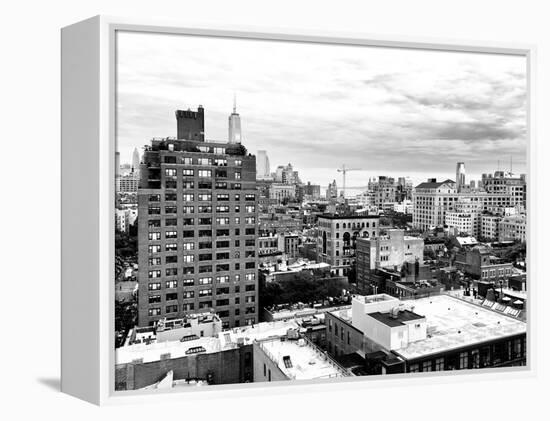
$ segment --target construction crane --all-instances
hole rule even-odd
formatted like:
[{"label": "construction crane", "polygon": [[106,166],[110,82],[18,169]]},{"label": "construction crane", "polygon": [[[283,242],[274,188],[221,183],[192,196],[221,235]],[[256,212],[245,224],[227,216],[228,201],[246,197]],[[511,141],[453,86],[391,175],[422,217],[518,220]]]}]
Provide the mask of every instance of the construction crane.
[{"label": "construction crane", "polygon": [[345,198],[346,180],[346,173],[350,171],[360,171],[363,169],[357,168],[346,168],[345,164],[343,164],[342,167],[337,169],[338,172],[342,172],[343,178],[343,182],[342,189],[343,195]]}]

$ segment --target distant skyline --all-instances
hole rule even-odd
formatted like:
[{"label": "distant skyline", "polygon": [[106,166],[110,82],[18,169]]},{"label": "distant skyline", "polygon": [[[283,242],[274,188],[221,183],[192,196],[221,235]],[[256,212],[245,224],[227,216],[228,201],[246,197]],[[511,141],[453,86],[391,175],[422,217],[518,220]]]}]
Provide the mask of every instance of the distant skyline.
[{"label": "distant skyline", "polygon": [[501,169],[509,169],[511,155],[515,173],[526,173],[526,59],[516,56],[315,44],[139,33],[119,32],[117,42],[117,141],[122,163],[130,162],[134,146],[141,150],[154,137],[176,136],[175,110],[205,106],[205,135],[208,140],[227,141],[228,119],[233,107],[233,95],[237,94],[237,111],[241,116],[243,143],[251,153],[266,149],[273,169],[291,162],[304,182],[310,181],[324,187],[333,179],[342,187],[342,175],[335,170],[343,165],[364,170],[347,173],[347,186],[366,186],[369,177],[380,175],[411,177],[415,184],[431,177],[454,179],[456,161],[465,162],[467,181],[495,171],[499,160]]}]

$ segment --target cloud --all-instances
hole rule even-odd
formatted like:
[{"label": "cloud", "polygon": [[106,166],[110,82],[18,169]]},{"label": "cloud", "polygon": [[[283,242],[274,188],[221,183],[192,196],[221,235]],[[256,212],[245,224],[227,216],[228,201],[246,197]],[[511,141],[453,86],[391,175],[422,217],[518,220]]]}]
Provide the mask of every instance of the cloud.
[{"label": "cloud", "polygon": [[495,161],[513,155],[516,169],[525,171],[526,151],[526,61],[523,57],[512,56],[350,46],[326,46],[317,44],[131,33],[118,33],[118,101],[117,140],[123,161],[129,158],[134,147],[144,145],[154,136],[174,136],[176,129],[174,111],[204,105],[206,114],[206,135],[208,139],[225,140],[227,136],[227,116],[231,112],[233,93],[237,92],[238,108],[242,121],[244,142],[249,150],[266,149],[273,166],[291,162],[304,174],[311,174],[312,181],[325,185],[338,174],[328,171],[344,164],[365,169],[365,173],[397,172],[402,175],[413,174],[446,173],[452,178],[456,161],[465,161],[470,174],[495,170]]}]

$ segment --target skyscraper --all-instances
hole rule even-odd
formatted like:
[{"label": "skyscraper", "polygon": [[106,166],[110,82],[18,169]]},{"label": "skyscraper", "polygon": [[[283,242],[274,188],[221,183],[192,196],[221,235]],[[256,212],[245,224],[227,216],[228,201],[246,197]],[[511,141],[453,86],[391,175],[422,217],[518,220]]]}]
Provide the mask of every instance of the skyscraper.
[{"label": "skyscraper", "polygon": [[[257,221],[256,158],[248,154],[243,146],[222,142],[166,138],[161,140],[154,139],[144,152],[142,174],[138,195],[138,243],[139,283],[138,326],[151,326],[161,319],[181,318],[190,313],[202,313],[213,309],[221,319],[224,327],[236,327],[258,322],[257,256],[256,252],[257,234]],[[184,133],[190,133],[183,120],[177,127]],[[193,126],[195,121],[191,119],[189,123]]]},{"label": "skyscraper", "polygon": [[464,188],[466,185],[466,173],[465,166],[464,162],[459,162],[457,163],[456,172],[456,186],[457,192],[461,192]]},{"label": "skyscraper", "polygon": [[258,150],[257,155],[257,179],[266,179],[270,178],[270,164],[269,159],[265,150]]},{"label": "skyscraper", "polygon": [[132,168],[135,173],[139,172],[140,160],[140,156],[137,148],[134,148],[134,150],[132,156]]},{"label": "skyscraper", "polygon": [[236,96],[234,96],[234,100],[233,111],[229,118],[229,129],[228,142],[231,144],[236,144],[234,143],[240,144],[242,140],[241,125],[240,117],[236,110]]}]

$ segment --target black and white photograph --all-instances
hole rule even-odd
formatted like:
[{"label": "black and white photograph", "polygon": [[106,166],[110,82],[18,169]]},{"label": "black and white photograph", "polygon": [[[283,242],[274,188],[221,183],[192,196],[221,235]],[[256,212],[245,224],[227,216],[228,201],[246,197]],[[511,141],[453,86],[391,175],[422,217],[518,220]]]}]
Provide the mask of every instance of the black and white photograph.
[{"label": "black and white photograph", "polygon": [[114,391],[208,388],[226,384],[301,381],[337,382],[356,377],[402,376],[405,383],[408,377],[521,369],[527,366],[529,278],[527,272],[528,119],[528,64],[525,55],[211,36],[168,34],[121,30],[116,33],[115,209],[114,338]]}]

